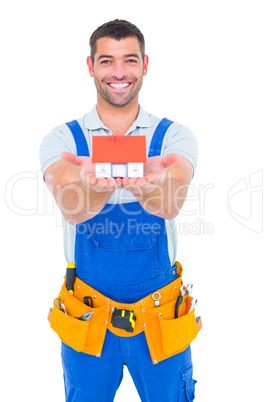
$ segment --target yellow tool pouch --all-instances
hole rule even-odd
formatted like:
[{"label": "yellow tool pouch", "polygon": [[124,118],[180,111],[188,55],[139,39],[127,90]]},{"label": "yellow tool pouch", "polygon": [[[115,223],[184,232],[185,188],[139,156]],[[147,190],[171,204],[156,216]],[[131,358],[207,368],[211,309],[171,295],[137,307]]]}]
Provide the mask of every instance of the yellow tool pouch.
[{"label": "yellow tool pouch", "polygon": [[[144,331],[153,363],[157,363],[186,349],[196,336],[202,325],[200,317],[196,321],[195,310],[185,315],[187,295],[183,299],[179,318],[174,318],[176,300],[181,293],[182,280],[181,276],[182,270],[181,264],[177,263],[179,278],[162,288],[133,304],[119,303],[110,299],[85,283],[78,278],[75,279],[73,296],[67,289],[65,281],[57,299],[54,300],[53,308],[48,317],[52,328],[58,335],[63,342],[77,351],[97,356],[101,356],[104,341],[107,329],[118,336],[125,337],[134,336]],[[134,328],[132,333],[112,325],[113,312],[117,310],[123,310],[123,316],[126,315],[124,311],[131,312],[130,317],[135,316],[135,323],[131,320]],[[83,303],[85,296],[92,301],[92,306]],[[156,303],[155,294],[160,295],[159,303]],[[84,322],[85,316],[88,320]]]}]

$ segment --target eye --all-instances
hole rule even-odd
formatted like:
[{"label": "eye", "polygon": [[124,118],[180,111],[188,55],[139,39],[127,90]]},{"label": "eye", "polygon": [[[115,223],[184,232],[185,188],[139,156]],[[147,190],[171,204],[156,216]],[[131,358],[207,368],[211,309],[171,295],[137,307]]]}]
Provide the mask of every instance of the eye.
[{"label": "eye", "polygon": [[135,59],[128,59],[127,62],[130,63],[137,63],[137,60]]},{"label": "eye", "polygon": [[111,61],[107,59],[108,60],[103,60],[102,59],[101,64],[109,64]]}]

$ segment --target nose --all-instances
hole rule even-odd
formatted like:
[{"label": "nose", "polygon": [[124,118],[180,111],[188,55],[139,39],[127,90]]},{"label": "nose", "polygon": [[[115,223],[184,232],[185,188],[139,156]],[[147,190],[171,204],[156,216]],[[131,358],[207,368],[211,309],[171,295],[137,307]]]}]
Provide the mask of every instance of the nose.
[{"label": "nose", "polygon": [[115,61],[113,65],[113,70],[112,72],[115,78],[117,78],[119,80],[126,76],[126,68],[124,63],[120,61]]}]

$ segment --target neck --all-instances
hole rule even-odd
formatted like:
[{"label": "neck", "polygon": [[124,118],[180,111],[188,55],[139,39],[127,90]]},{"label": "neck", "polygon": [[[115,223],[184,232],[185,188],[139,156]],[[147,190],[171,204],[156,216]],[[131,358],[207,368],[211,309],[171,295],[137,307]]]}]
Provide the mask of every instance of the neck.
[{"label": "neck", "polygon": [[105,125],[107,127],[111,130],[114,135],[124,135],[131,126],[136,119],[138,114],[139,110],[138,100],[123,107],[116,107],[105,102],[105,104],[100,100],[98,98],[97,105],[97,109],[99,116],[101,120]]}]

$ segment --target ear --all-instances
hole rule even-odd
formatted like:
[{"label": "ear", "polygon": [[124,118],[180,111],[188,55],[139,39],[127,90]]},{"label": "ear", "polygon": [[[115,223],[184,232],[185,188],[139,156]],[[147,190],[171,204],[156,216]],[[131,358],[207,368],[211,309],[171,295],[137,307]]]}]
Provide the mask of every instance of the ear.
[{"label": "ear", "polygon": [[144,58],[143,72],[143,76],[146,76],[147,74],[149,59],[148,55],[145,55]]},{"label": "ear", "polygon": [[94,69],[91,57],[89,55],[87,58],[87,64],[90,76],[93,77],[94,77]]}]

